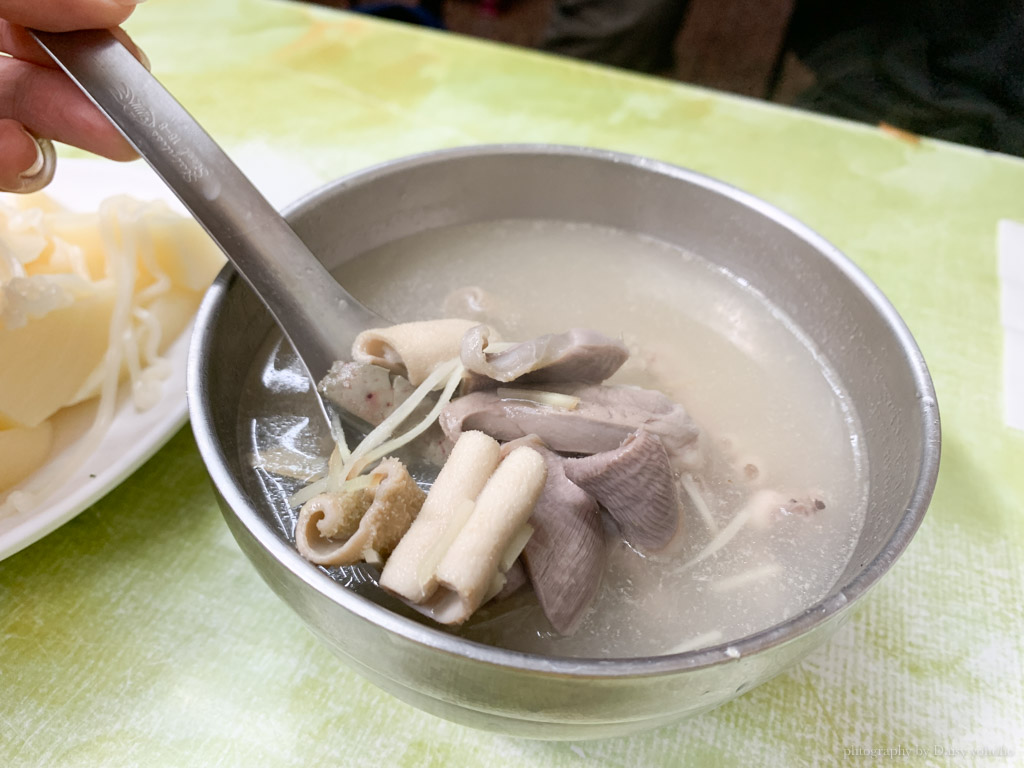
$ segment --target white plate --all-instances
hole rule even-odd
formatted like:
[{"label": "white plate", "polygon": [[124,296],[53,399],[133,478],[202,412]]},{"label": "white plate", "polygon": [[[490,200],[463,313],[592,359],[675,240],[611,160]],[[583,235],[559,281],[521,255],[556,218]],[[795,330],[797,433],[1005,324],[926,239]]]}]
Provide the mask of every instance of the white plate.
[{"label": "white plate", "polygon": [[[173,342],[166,354],[173,372],[163,383],[163,397],[154,407],[141,412],[136,409],[126,386],[120,388],[113,421],[91,456],[60,486],[42,498],[35,507],[13,516],[0,518],[0,561],[36,541],[77,515],[118,485],[168,441],[187,420],[187,408],[185,398],[185,373],[190,327]],[[96,408],[95,400],[61,412],[56,423],[55,446],[47,464],[60,461],[72,451],[90,425]],[[31,483],[31,476],[22,485]]]},{"label": "white plate", "polygon": [[[185,374],[191,325],[169,347],[165,355],[171,366],[171,374],[163,383],[163,396],[155,407],[141,412],[136,409],[126,386],[121,386],[113,421],[93,453],[61,486],[53,489],[32,508],[16,515],[0,518],[0,560],[18,552],[76,516],[121,483],[158,450],[186,423]],[[141,199],[163,199],[180,211],[180,204],[145,164],[137,163],[125,165],[98,160],[60,159],[57,176],[47,192],[69,208],[85,211],[96,210],[101,200],[111,195],[128,193]],[[279,206],[319,186],[322,180],[301,165],[263,146],[249,146],[231,154],[272,203]],[[61,412],[56,422],[54,448],[46,467],[68,455],[91,424],[96,402],[89,402]],[[19,487],[32,483],[30,476]]]}]

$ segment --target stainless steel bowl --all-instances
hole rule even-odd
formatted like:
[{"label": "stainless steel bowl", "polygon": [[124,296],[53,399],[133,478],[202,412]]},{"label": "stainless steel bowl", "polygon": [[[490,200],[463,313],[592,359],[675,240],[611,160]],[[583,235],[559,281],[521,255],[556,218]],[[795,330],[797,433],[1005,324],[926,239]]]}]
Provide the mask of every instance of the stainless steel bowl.
[{"label": "stainless steel bowl", "polygon": [[266,509],[245,491],[238,439],[238,407],[244,375],[271,327],[271,318],[229,267],[220,274],[200,309],[190,355],[188,390],[192,427],[231,532],[267,583],[347,663],[380,687],[427,712],[472,726],[532,738],[571,739],[608,737],[659,726],[715,707],[776,675],[824,642],[849,617],[852,604],[877,582],[907,546],[924,515],[934,487],[940,454],[939,416],[933,388],[924,360],[900,317],[876,287],[834,247],[806,227],[762,201],[719,182],[664,163],[604,151],[550,146],[493,146],[442,151],[387,163],[332,183],[295,204],[286,216],[305,242],[331,268],[378,245],[431,228],[498,218],[521,217],[593,222],[657,237],[716,261],[760,289],[793,318],[829,358],[848,389],[863,422],[871,485],[866,523],[848,567],[829,594],[815,606],[784,623],[727,645],[663,657],[595,660],[578,660],[522,654],[474,643],[411,621],[345,588],[299,556]]}]

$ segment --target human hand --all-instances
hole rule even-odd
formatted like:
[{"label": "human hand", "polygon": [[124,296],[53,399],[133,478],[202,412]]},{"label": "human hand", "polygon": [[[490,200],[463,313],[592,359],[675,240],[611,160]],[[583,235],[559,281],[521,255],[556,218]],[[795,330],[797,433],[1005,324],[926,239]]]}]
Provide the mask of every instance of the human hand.
[{"label": "human hand", "polygon": [[[43,188],[53,176],[55,157],[50,139],[73,145],[115,160],[129,160],[137,157],[131,147],[106,118],[53,62],[26,31],[26,27],[55,32],[95,28],[115,28],[125,20],[141,0],[0,0],[0,50],[10,56],[0,56],[0,191],[31,192]],[[122,30],[114,32],[148,68],[148,61]]]}]

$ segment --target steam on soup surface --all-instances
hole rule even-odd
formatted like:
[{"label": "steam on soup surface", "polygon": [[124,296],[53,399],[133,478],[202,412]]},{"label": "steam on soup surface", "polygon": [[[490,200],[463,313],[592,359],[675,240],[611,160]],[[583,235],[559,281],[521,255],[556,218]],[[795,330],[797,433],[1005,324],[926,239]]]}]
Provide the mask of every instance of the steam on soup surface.
[{"label": "steam on soup surface", "polygon": [[[458,316],[487,323],[506,340],[522,340],[575,327],[591,328],[626,342],[631,358],[607,383],[656,389],[684,406],[700,427],[704,468],[682,481],[684,542],[673,556],[647,557],[625,543],[612,525],[606,525],[608,562],[597,597],[574,634],[564,637],[554,632],[535,600],[518,598],[486,609],[456,632],[472,639],[517,650],[561,656],[622,657],[663,654],[728,642],[784,621],[822,599],[842,573],[856,544],[866,506],[866,475],[856,415],[825,357],[752,286],[706,260],[666,243],[609,228],[564,222],[511,220],[437,229],[392,243],[353,259],[336,273],[341,282],[371,309],[396,322]],[[249,486],[274,507],[285,534],[294,539],[295,514],[287,500],[325,460],[331,443],[317,425],[312,397],[291,352],[274,336],[250,371],[240,425],[246,458],[256,464]],[[331,576],[358,590],[369,579],[364,568],[331,568]]]}]

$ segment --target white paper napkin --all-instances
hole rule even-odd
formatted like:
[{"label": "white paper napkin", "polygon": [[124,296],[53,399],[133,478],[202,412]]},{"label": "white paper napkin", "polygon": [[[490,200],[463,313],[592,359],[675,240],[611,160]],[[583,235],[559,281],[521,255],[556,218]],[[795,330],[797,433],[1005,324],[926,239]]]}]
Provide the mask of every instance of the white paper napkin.
[{"label": "white paper napkin", "polygon": [[1024,430],[1024,224],[1009,220],[1002,220],[998,222],[997,234],[998,270],[1000,285],[1001,318],[1004,334],[1004,354],[1003,359],[1004,381],[1004,416],[1006,424],[1014,428]]}]

